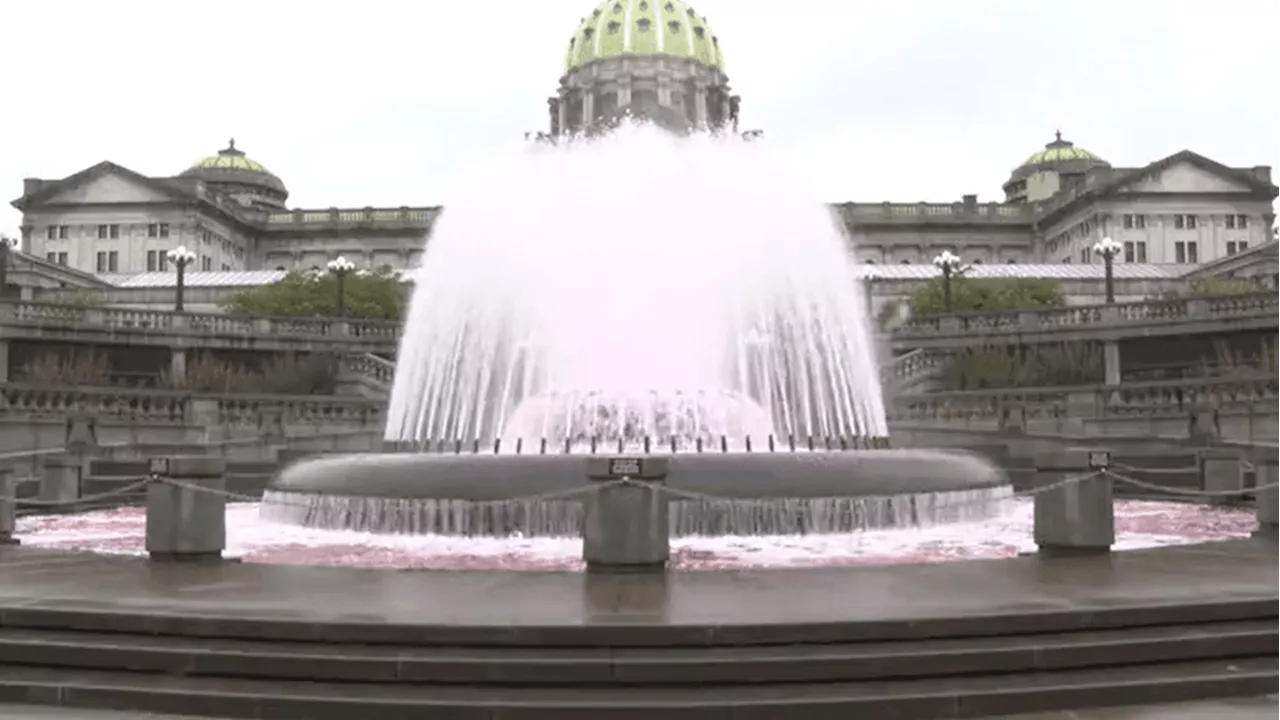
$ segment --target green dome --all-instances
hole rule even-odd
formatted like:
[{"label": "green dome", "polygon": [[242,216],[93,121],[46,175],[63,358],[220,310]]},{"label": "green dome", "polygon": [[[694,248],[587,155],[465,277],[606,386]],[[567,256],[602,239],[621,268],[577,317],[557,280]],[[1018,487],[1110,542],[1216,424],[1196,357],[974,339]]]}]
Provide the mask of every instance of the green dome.
[{"label": "green dome", "polygon": [[226,148],[214,155],[199,160],[181,174],[187,177],[195,177],[210,183],[245,185],[269,189],[271,195],[278,195],[281,200],[287,198],[287,190],[283,182],[260,163],[246,156],[244,152],[236,148],[233,138]]},{"label": "green dome", "polygon": [[1086,149],[1075,146],[1072,142],[1063,140],[1060,132],[1056,132],[1055,140],[1047,144],[1044,149],[1029,156],[1022,166],[1027,166],[1051,164],[1073,161],[1087,161],[1093,164],[1101,164],[1106,163],[1102,159]]},{"label": "green dome", "polygon": [[704,17],[681,0],[609,0],[600,4],[581,22],[570,41],[565,60],[565,73],[600,59],[630,55],[646,56],[661,55],[692,60],[708,67],[723,70],[723,60],[718,41]]}]

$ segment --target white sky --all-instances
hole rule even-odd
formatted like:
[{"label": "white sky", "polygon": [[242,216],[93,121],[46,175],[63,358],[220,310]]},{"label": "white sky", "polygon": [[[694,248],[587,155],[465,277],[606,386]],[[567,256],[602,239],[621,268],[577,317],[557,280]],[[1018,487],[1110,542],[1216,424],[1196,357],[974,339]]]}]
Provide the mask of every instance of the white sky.
[{"label": "white sky", "polygon": [[[63,177],[107,158],[148,175],[170,175],[225,146],[228,138],[286,180],[292,207],[429,205],[440,202],[456,173],[547,124],[546,97],[554,92],[568,38],[593,0],[376,0],[331,4],[291,0],[225,0],[215,3],[140,0],[0,2],[5,98],[0,129],[0,230],[14,233],[21,217],[7,203],[20,195],[23,176]],[[1054,129],[1117,165],[1140,165],[1186,148],[1233,166],[1280,165],[1280,2],[1273,0],[1076,0],[695,0],[721,40],[733,86],[742,95],[744,128],[764,128],[767,142],[803,162],[829,200],[951,201],[970,191],[993,201],[1012,167],[1052,138]]]}]

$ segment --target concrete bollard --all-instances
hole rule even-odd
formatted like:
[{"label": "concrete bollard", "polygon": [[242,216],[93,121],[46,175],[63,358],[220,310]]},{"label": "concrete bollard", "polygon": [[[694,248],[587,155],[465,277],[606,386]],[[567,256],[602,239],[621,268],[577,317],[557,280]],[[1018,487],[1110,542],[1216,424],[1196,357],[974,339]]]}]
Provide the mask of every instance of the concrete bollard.
[{"label": "concrete bollard", "polygon": [[1244,472],[1240,451],[1229,448],[1207,448],[1199,451],[1198,456],[1200,463],[1202,489],[1207,492],[1224,493],[1235,493],[1230,495],[1208,496],[1209,503],[1220,505],[1242,500],[1245,491],[1244,482]]},{"label": "concrete bollard", "polygon": [[85,459],[77,454],[64,453],[48,456],[45,461],[43,471],[39,477],[38,498],[42,503],[60,503],[47,508],[47,512],[70,512],[76,510],[75,504],[82,495],[82,478],[84,474]]},{"label": "concrete bollard", "polygon": [[[226,544],[225,497],[222,492],[225,488],[225,460],[220,457],[198,456],[151,458],[150,469],[153,480],[147,487],[146,530],[146,548],[152,560],[161,562],[219,560]],[[199,489],[166,483],[163,479],[170,479]]]},{"label": "concrete bollard", "polygon": [[1273,487],[1262,489],[1266,486],[1277,482],[1278,462],[1276,451],[1272,450],[1258,453],[1254,459],[1257,489],[1255,493],[1258,528],[1254,533],[1255,537],[1277,540],[1280,535],[1280,489]]},{"label": "concrete bollard", "polygon": [[19,541],[15,536],[16,518],[17,479],[11,468],[0,466],[0,546],[11,545],[18,545]]},{"label": "concrete bollard", "polygon": [[[584,500],[583,555],[588,571],[660,571],[665,569],[670,554],[669,531],[669,502],[666,494],[655,488],[633,485],[601,486]],[[645,485],[660,485],[667,474],[668,459],[660,457],[588,458],[587,475],[590,482],[604,484],[622,479],[629,479]]]},{"label": "concrete bollard", "polygon": [[[1037,493],[1034,497],[1034,539],[1041,555],[1050,557],[1106,554],[1115,542],[1114,510],[1111,478],[1098,476]],[[1036,456],[1035,488],[1040,488],[1095,470],[1104,469],[1109,463],[1109,453],[1071,450]]]}]

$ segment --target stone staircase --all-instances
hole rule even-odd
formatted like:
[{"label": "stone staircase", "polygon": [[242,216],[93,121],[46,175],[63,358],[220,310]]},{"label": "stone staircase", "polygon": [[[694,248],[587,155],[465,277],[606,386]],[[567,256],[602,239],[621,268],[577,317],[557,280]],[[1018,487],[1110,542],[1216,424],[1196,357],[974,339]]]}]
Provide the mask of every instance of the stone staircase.
[{"label": "stone staircase", "polygon": [[197,617],[154,615],[149,610],[114,611],[9,607],[0,616],[0,701],[242,718],[317,718],[372,720],[412,717],[518,720],[739,719],[955,718],[1275,693],[1278,633],[1274,598],[1160,606],[1048,610],[1009,615],[815,625],[669,626],[651,624],[532,628],[452,625],[396,626],[372,617],[323,626],[290,619],[290,614],[255,618],[220,617],[210,608]]},{"label": "stone staircase", "polygon": [[395,366],[394,362],[373,353],[354,353],[343,356],[338,377],[338,393],[355,395],[374,400],[385,400],[389,398],[390,390],[393,381]]}]

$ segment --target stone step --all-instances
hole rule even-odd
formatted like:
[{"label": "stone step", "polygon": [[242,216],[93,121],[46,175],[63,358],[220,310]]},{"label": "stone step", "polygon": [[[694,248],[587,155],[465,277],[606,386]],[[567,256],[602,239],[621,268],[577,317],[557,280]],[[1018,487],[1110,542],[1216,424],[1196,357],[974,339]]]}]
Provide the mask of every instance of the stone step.
[{"label": "stone step", "polygon": [[1280,646],[1280,628],[1275,618],[1260,620],[1117,629],[1102,631],[869,643],[816,643],[776,646],[648,648],[520,648],[444,646],[406,647],[192,638],[0,628],[0,664],[213,677],[384,683],[497,684],[558,686],[728,684],[863,681],[1045,671],[1270,655]]},{"label": "stone step", "polygon": [[1265,657],[1166,663],[1160,665],[918,680],[660,687],[528,687],[489,685],[401,685],[209,678],[90,670],[79,671],[0,665],[0,701],[169,713],[197,713],[222,717],[305,720],[401,720],[407,717],[458,720],[776,720],[795,718],[807,720],[971,718],[1013,713],[1265,694],[1276,690],[1278,664],[1274,650]]}]

